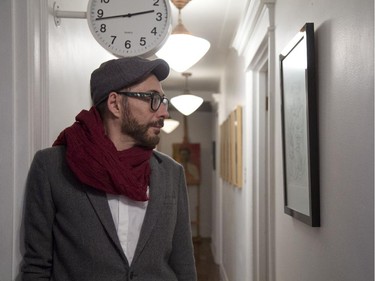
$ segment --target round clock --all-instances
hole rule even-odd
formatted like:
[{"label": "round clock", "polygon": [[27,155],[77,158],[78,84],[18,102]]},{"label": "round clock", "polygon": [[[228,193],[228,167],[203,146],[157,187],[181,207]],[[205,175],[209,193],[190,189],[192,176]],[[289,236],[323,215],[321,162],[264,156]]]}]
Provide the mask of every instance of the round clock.
[{"label": "round clock", "polygon": [[147,57],[152,55],[161,48],[171,32],[171,13],[169,0],[88,0],[87,16],[88,24],[92,34],[101,46],[118,57],[127,57],[140,56]]}]

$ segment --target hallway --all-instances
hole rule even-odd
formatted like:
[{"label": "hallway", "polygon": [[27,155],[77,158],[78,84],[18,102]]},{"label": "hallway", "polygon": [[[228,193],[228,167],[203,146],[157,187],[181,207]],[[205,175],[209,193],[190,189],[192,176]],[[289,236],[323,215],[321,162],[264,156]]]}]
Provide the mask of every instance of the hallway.
[{"label": "hallway", "polygon": [[203,238],[198,241],[194,243],[195,255],[197,272],[198,276],[198,281],[219,281],[220,277],[219,266],[214,262],[213,257],[211,251],[210,243],[211,243],[209,238]]}]

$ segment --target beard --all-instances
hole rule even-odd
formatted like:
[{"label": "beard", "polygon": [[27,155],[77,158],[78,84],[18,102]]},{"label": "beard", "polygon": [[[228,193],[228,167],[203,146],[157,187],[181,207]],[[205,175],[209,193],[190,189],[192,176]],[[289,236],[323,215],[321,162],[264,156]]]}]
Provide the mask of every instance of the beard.
[{"label": "beard", "polygon": [[134,117],[131,113],[128,107],[127,107],[124,112],[122,119],[121,132],[131,137],[135,140],[137,145],[153,148],[159,143],[160,139],[159,135],[149,136],[148,131],[150,127],[163,126],[163,119],[153,122],[146,124],[140,124]]}]

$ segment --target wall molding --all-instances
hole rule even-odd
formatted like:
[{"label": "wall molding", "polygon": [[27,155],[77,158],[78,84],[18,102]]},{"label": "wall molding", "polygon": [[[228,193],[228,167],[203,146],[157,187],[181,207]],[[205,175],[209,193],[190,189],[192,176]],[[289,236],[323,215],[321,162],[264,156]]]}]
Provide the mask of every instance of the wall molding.
[{"label": "wall molding", "polygon": [[[247,174],[254,176],[251,183],[253,192],[248,199],[255,206],[251,210],[254,228],[251,233],[251,281],[270,281],[275,280],[274,273],[274,211],[274,159],[274,101],[276,64],[274,30],[274,8],[275,0],[255,0],[250,2],[241,22],[233,44],[239,55],[245,58],[244,70],[249,73],[247,93],[247,102],[249,106],[248,119],[252,121],[252,130],[248,135],[248,140],[244,143],[250,143],[253,151],[255,160],[248,160],[246,164]],[[268,113],[264,108],[266,99],[268,99]],[[267,168],[262,167],[261,163],[267,163]],[[266,125],[267,131],[261,129]]]},{"label": "wall molding", "polygon": [[48,25],[49,9],[47,1],[41,0],[30,1],[28,12],[29,17],[28,32],[29,36],[28,38],[29,54],[28,58],[29,74],[29,96],[31,100],[29,104],[30,147],[31,158],[37,150],[49,146],[49,120],[48,67]]},{"label": "wall molding", "polygon": [[275,0],[253,0],[248,4],[247,9],[241,21],[232,45],[236,49],[238,54],[245,57],[245,68],[248,69],[254,57],[258,56],[259,46],[264,45],[268,40],[269,31],[274,28],[274,21],[273,8]]},{"label": "wall molding", "polygon": [[12,238],[12,280],[18,280],[23,252],[23,230],[22,221],[24,197],[26,180],[31,161],[36,151],[46,146],[48,139],[48,63],[48,5],[46,0],[32,0],[28,1],[12,1],[12,46],[12,81],[8,81],[13,85],[12,97],[13,115],[9,117],[12,118],[13,134],[13,177],[12,190],[13,194],[12,209],[7,211],[12,214],[12,230],[14,234]]}]

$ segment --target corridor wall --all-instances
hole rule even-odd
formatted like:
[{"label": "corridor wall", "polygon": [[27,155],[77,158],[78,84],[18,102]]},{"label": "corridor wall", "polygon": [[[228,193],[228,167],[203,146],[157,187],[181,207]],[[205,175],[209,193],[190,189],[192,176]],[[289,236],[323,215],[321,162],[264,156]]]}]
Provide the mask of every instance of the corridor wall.
[{"label": "corridor wall", "polygon": [[[268,234],[270,239],[267,259],[262,262],[267,271],[267,280],[278,281],[313,281],[317,280],[342,281],[365,281],[374,280],[374,98],[374,2],[370,0],[333,0],[328,2],[323,0],[281,1],[276,0],[274,6],[274,15],[275,49],[270,58],[276,64],[275,72],[270,74],[275,86],[271,90],[270,104],[273,127],[272,151],[274,160],[270,165],[272,173],[269,182],[273,204],[267,209],[270,214]],[[307,22],[315,22],[316,42],[319,132],[321,227],[313,228],[289,216],[284,213],[283,175],[281,129],[279,54],[296,33]],[[217,255],[221,264],[223,280],[230,281],[255,280],[254,265],[251,255],[257,245],[253,243],[251,232],[253,225],[253,197],[251,193],[254,189],[249,178],[254,170],[250,167],[253,131],[251,124],[251,98],[254,94],[243,73],[250,71],[242,56],[233,52],[228,57],[228,67],[222,78],[222,107],[219,107],[219,125],[229,111],[233,110],[234,104],[242,104],[245,110],[244,131],[250,132],[249,138],[244,140],[245,171],[247,171],[243,188],[238,189],[222,181],[215,197],[222,201],[213,212],[223,214],[221,220],[213,225],[215,230],[219,224],[222,235],[221,239],[215,239],[221,244],[212,246],[220,251]]]}]

